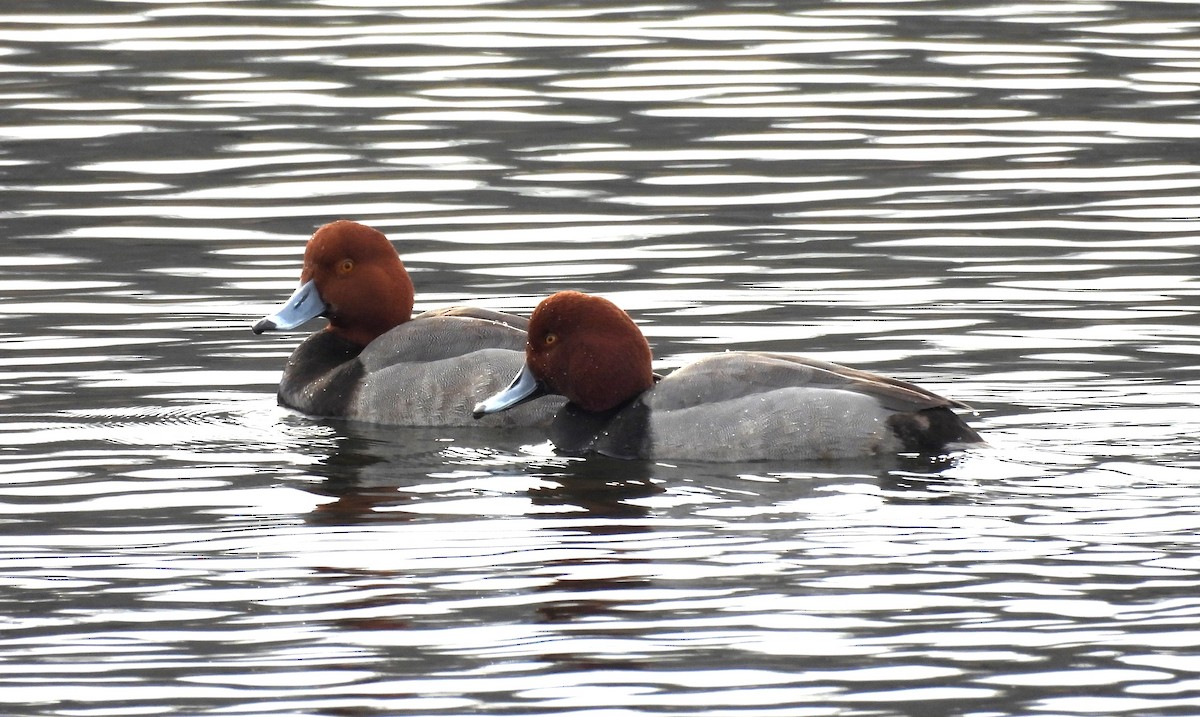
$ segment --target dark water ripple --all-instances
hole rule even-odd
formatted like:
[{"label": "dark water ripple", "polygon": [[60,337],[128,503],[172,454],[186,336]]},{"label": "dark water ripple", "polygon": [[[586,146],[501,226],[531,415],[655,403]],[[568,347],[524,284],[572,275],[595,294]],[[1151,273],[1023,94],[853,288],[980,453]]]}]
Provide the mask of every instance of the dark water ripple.
[{"label": "dark water ripple", "polygon": [[[69,0],[0,10],[0,228],[0,704],[8,715],[227,714],[1193,715],[1199,695],[1196,629],[1197,254],[1199,23],[1191,4],[1174,2],[585,4],[465,2],[178,3]],[[304,239],[315,226],[340,216],[372,223],[393,238],[417,282],[419,309],[461,302],[525,312],[555,289],[599,291],[627,308],[644,328],[664,369],[723,348],[795,351],[912,379],[971,403],[992,446],[946,460],[826,465],[666,465],[558,458],[536,433],[379,429],[306,419],[274,406],[274,382],[298,336],[252,337],[246,327],[294,287]]]}]

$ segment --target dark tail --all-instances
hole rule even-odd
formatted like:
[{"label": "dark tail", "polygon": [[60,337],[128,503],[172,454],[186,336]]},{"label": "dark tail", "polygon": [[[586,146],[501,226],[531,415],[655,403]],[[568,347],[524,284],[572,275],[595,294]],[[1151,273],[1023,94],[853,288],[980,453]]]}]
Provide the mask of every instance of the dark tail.
[{"label": "dark tail", "polygon": [[903,445],[905,451],[931,455],[945,452],[947,445],[958,443],[982,443],[983,439],[952,410],[944,407],[936,407],[913,412],[893,414],[888,420],[889,426]]}]

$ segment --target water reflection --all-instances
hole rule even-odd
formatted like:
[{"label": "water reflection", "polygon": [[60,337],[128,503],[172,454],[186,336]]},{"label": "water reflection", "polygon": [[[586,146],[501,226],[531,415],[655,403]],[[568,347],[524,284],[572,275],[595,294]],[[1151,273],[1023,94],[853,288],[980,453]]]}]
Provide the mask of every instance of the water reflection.
[{"label": "water reflection", "polygon": [[337,499],[319,506],[314,519],[321,523],[351,524],[363,520],[412,520],[445,509],[453,512],[458,500],[492,498],[493,509],[523,493],[531,516],[580,513],[599,518],[645,517],[651,513],[647,507],[636,504],[636,500],[663,493],[662,480],[654,478],[655,464],[601,460],[594,461],[555,456],[540,431],[519,429],[480,431],[453,429],[404,428],[405,442],[395,441],[396,428],[383,428],[350,422],[332,423],[337,432],[332,451],[310,468],[309,475],[321,480],[301,487]]},{"label": "water reflection", "polygon": [[767,518],[771,512],[767,506],[809,495],[870,485],[872,493],[887,502],[918,504],[952,503],[971,499],[953,486],[973,461],[987,461],[988,449],[976,449],[968,453],[935,457],[900,456],[828,463],[678,464],[620,460],[599,456],[585,459],[557,455],[537,429],[471,430],[379,427],[355,422],[330,421],[329,453],[317,457],[296,487],[336,500],[319,504],[310,518],[317,525],[351,525],[365,521],[412,521],[484,510],[488,515],[556,519],[570,515],[587,532],[629,532],[631,519],[686,515],[701,505],[742,504],[757,518]]}]

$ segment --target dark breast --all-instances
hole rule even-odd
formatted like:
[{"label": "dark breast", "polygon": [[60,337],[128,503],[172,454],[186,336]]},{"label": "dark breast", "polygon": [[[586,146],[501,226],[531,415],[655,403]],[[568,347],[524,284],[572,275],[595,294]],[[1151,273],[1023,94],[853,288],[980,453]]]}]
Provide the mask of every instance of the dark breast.
[{"label": "dark breast", "polygon": [[363,348],[327,331],[320,331],[311,336],[299,345],[289,358],[278,391],[278,399],[280,404],[310,415],[332,417],[345,416],[365,373],[362,363],[357,358]]}]

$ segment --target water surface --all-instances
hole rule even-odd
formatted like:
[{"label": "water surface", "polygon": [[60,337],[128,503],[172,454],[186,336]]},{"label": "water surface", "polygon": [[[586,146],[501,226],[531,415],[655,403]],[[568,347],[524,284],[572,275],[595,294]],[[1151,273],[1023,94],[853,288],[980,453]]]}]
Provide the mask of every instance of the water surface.
[{"label": "water surface", "polygon": [[[1200,426],[1196,270],[1200,24],[1190,2],[648,3],[448,2],[189,3],[98,1],[24,3],[0,13],[0,317],[0,705],[11,715],[679,714],[748,715],[1192,715],[1200,695],[1196,438]],[[415,278],[419,310],[463,302],[524,313],[553,290],[601,292],[641,323],[663,370],[723,348],[798,352],[916,381],[971,404],[991,446],[935,462],[900,458],[870,463],[689,465],[558,458],[536,432],[380,428],[300,417],[274,405],[279,368],[303,333],[254,337],[248,326],[294,289],[305,238],[332,218],[359,219],[389,234]]]}]

